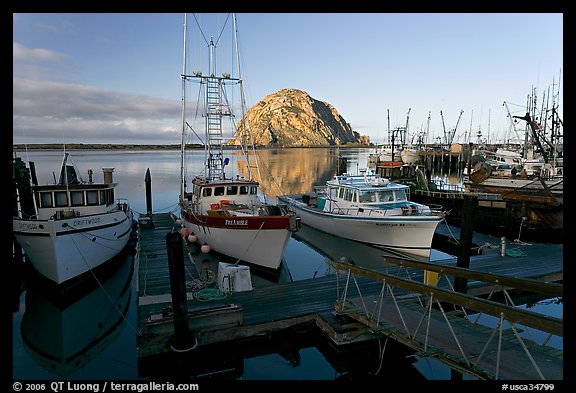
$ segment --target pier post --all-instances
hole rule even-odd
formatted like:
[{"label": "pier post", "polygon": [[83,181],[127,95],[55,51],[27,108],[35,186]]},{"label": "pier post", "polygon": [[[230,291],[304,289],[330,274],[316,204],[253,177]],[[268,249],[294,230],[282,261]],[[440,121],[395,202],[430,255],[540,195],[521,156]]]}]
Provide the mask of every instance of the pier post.
[{"label": "pier post", "polygon": [[174,338],[171,347],[175,352],[185,352],[194,349],[197,344],[196,338],[190,333],[187,318],[187,303],[185,279],[185,274],[182,237],[178,232],[170,232],[166,236],[166,241],[168,261],[173,313],[174,329]]},{"label": "pier post", "polygon": [[[474,195],[464,195],[461,228],[458,255],[456,266],[462,268],[469,268],[470,256],[470,252],[472,241],[474,225],[475,213],[478,203],[478,198]],[[454,291],[466,294],[468,281],[466,278],[459,277],[455,277],[454,282]]]},{"label": "pier post", "polygon": [[149,168],[147,168],[146,175],[145,174],[146,195],[146,199],[147,215],[150,216],[152,215],[152,207],[151,186],[151,177]]}]

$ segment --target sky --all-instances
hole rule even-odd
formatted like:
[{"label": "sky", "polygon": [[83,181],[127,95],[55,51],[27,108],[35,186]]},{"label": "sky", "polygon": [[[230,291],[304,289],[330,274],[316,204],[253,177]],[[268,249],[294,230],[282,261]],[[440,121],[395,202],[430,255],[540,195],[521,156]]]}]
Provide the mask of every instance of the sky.
[{"label": "sky", "polygon": [[[387,130],[408,125],[408,139],[428,129],[428,143],[444,140],[444,131],[455,129],[453,142],[476,141],[478,131],[489,144],[515,138],[504,101],[512,116],[524,116],[530,93],[535,89],[539,108],[553,87],[558,96],[559,112],[562,119],[563,83],[563,13],[502,13],[240,13],[236,15],[241,68],[248,108],[255,105],[266,96],[285,88],[301,89],[315,99],[331,104],[354,130],[376,143],[389,143]],[[181,136],[181,79],[183,59],[183,13],[13,13],[13,144],[50,143],[179,144]],[[232,56],[224,43],[231,35],[231,17],[227,13],[209,14],[188,14],[188,58],[206,56],[209,37],[220,38],[217,59],[226,59]]]}]

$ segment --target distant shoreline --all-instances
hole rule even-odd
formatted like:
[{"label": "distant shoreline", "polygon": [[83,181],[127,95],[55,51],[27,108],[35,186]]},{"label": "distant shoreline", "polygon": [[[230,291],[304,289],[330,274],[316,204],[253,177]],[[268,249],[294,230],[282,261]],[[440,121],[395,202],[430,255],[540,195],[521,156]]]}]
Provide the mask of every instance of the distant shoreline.
[{"label": "distant shoreline", "polygon": [[[66,150],[180,150],[180,144],[162,145],[147,145],[125,144],[66,144]],[[13,144],[13,151],[40,150],[63,150],[63,144]],[[328,145],[322,146],[301,146],[293,147],[271,146],[258,146],[257,149],[280,148],[333,148],[337,147],[346,148],[355,148],[362,147],[369,148],[374,146],[370,146],[359,144],[347,144],[340,146],[332,146]],[[188,149],[204,149],[204,145],[198,144],[189,144],[185,147]],[[237,146],[227,146],[226,149],[235,150],[241,148]]]}]

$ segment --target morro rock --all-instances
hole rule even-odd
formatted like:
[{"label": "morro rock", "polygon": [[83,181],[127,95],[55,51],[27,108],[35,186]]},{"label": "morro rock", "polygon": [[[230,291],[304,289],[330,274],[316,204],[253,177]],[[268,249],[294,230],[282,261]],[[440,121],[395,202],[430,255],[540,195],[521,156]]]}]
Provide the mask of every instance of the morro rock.
[{"label": "morro rock", "polygon": [[246,118],[254,140],[254,144],[258,146],[269,146],[290,147],[339,145],[349,143],[358,143],[361,139],[360,135],[352,130],[350,126],[331,104],[314,99],[304,91],[294,89],[284,89],[269,95],[248,110],[229,143],[229,145],[240,145],[243,137],[248,137]]}]

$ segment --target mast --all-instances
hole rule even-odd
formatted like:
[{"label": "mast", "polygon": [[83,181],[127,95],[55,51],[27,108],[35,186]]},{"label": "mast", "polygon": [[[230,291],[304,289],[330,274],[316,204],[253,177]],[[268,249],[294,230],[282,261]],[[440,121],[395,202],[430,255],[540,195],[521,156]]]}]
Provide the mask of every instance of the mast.
[{"label": "mast", "polygon": [[[260,174],[253,136],[250,126],[249,118],[245,116],[246,112],[246,103],[243,88],[243,82],[241,74],[241,68],[239,51],[238,40],[237,21],[236,14],[233,12],[233,21],[234,39],[238,76],[238,81],[240,89],[241,111],[241,118],[243,129],[248,132],[249,136],[252,153],[252,157],[254,157],[254,163],[257,170],[258,179],[262,179]],[[247,147],[246,150],[247,172],[249,180],[252,180],[252,167],[250,161],[250,154]],[[242,141],[241,144],[242,150],[244,151],[244,146]]]},{"label": "mast", "polygon": [[185,191],[184,164],[185,138],[186,125],[185,110],[185,94],[186,72],[186,57],[187,35],[186,13],[184,13],[184,21],[183,28],[184,32],[183,43],[183,66],[181,78],[182,78],[181,105],[182,104],[181,118],[182,123],[181,138],[181,148],[180,155],[181,153],[180,180],[180,198],[179,198],[181,205],[185,199],[184,195]]}]

